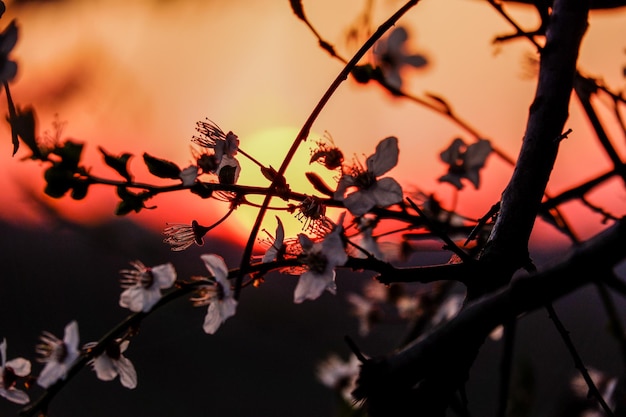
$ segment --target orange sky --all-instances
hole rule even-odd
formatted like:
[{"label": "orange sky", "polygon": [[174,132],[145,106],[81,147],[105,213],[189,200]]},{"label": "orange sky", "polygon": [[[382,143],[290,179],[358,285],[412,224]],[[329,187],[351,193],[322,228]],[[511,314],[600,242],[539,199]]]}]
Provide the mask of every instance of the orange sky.
[{"label": "orange sky", "polygon": [[[99,144],[113,154],[128,152],[136,155],[131,166],[138,177],[149,181],[140,158],[143,152],[170,159],[184,168],[191,160],[190,147],[196,121],[209,117],[225,130],[232,130],[240,136],[242,148],[264,163],[278,166],[300,127],[342,66],[319,48],[313,35],[293,14],[287,1],[237,1],[227,2],[167,1],[109,1],[87,2],[75,0],[15,10],[9,1],[2,25],[17,17],[21,36],[13,54],[19,64],[19,72],[11,87],[17,105],[33,104],[38,114],[39,132],[50,131],[55,114],[67,123],[63,135],[85,142],[86,161],[97,175],[116,178],[115,173],[100,162]],[[512,158],[518,152],[537,78],[526,78],[525,57],[534,53],[529,43],[522,40],[496,47],[491,44],[492,37],[512,30],[487,3],[479,0],[423,0],[399,22],[410,30],[410,48],[428,55],[430,66],[425,71],[407,71],[407,90],[416,96],[428,91],[447,99],[460,116]],[[312,141],[328,131],[347,156],[371,154],[377,142],[391,134],[400,138],[400,162],[391,174],[407,189],[414,186],[436,194],[445,206],[451,195],[451,185],[436,182],[446,169],[437,156],[457,134],[468,136],[448,120],[411,102],[394,100],[373,85],[362,86],[350,81],[343,84],[313,126]],[[581,53],[580,68],[587,75],[601,76],[615,91],[626,85],[621,69],[626,65],[626,12],[593,13]],[[566,127],[575,130],[562,147],[549,188],[553,194],[607,169],[607,160],[597,147],[575,101]],[[29,186],[41,192],[43,168],[36,163],[18,161],[28,153],[24,147],[12,159],[8,124],[0,127],[4,140],[0,154],[1,215],[19,221],[37,221],[19,188]],[[202,200],[191,194],[179,193],[150,200],[159,209],[129,216],[161,231],[167,222],[189,223],[194,219],[207,226],[226,212],[224,203]],[[307,15],[326,39],[333,43],[344,56],[350,56],[342,41],[346,28],[356,19],[365,1],[340,2],[320,0],[304,2]],[[497,200],[510,175],[512,169],[493,155],[482,174],[483,187],[475,192],[469,184],[459,196],[459,211],[473,217],[481,216]],[[50,202],[65,214],[81,221],[94,221],[112,215],[117,201],[112,187],[94,187],[80,204],[67,198]],[[320,168],[308,166],[309,143],[302,145],[300,157],[287,174],[295,191],[310,192],[302,173]],[[242,209],[215,235],[245,234],[256,212]],[[615,215],[624,215],[624,189],[618,185],[617,189],[603,193]],[[265,184],[255,167],[242,159],[241,184]],[[403,3],[396,0],[378,1],[373,21],[379,23]],[[519,6],[508,8],[520,22],[534,28],[538,20],[532,10]],[[572,211],[582,234],[597,230],[599,216],[580,217],[580,211]],[[297,233],[299,224],[284,217],[288,224],[288,235]],[[275,229],[274,215],[268,216],[267,228]],[[625,138],[616,135],[622,149]]]}]

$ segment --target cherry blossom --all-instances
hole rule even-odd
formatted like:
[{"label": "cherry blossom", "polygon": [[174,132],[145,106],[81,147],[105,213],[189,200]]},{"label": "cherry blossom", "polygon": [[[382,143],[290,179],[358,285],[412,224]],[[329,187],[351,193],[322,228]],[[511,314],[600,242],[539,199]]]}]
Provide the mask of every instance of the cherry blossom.
[{"label": "cherry blossom", "polygon": [[212,149],[215,151],[215,155],[218,161],[221,161],[223,156],[234,157],[238,151],[239,141],[238,136],[231,131],[226,133],[216,124],[207,118],[205,121],[199,121],[196,125],[196,130],[201,134],[192,138],[193,142],[203,147]]},{"label": "cherry blossom", "polygon": [[159,301],[162,295],[160,290],[169,288],[173,285],[176,279],[176,271],[171,263],[156,266],[151,268],[147,267],[140,261],[135,261],[130,264],[135,268],[120,271],[123,277],[121,281],[122,285],[125,289],[121,294],[119,302],[120,306],[127,308],[134,312],[147,312]]},{"label": "cherry blossom", "polygon": [[448,172],[437,180],[441,182],[447,182],[452,184],[459,190],[463,188],[462,179],[465,178],[473,184],[477,190],[480,184],[479,171],[484,166],[487,156],[493,151],[489,140],[482,139],[472,144],[468,145],[460,138],[456,138],[449,147],[440,154],[441,160],[449,165]]},{"label": "cherry blossom", "polygon": [[323,240],[314,242],[309,237],[304,234],[299,234],[298,236],[303,253],[299,256],[307,270],[300,277],[295,290],[294,299],[294,303],[300,303],[307,299],[315,300],[326,290],[333,294],[336,294],[335,271],[335,267],[344,265],[347,262],[348,256],[345,250],[342,236],[343,230],[342,224],[345,213],[343,213],[338,224],[334,228]]},{"label": "cherry blossom", "polygon": [[23,391],[16,388],[17,377],[24,377],[30,374],[31,370],[31,362],[21,357],[6,361],[7,342],[4,338],[2,342],[0,345],[1,364],[0,369],[0,396],[4,397],[10,401],[19,404],[25,404],[30,402],[29,396]]},{"label": "cherry blossom", "polygon": [[397,27],[385,38],[380,39],[375,45],[373,49],[374,58],[376,63],[381,69],[384,75],[386,82],[391,86],[398,89],[402,87],[401,71],[406,66],[411,66],[415,68],[423,67],[427,65],[427,60],[425,56],[417,54],[410,55],[405,52],[405,44],[408,38],[408,31],[403,27]]},{"label": "cherry blossom", "polygon": [[[208,306],[203,326],[204,331],[209,334],[214,334],[222,323],[235,314],[237,303],[233,296],[234,295],[228,280],[228,269],[223,258],[218,255],[212,254],[200,255],[206,267],[211,274],[210,283],[201,285],[197,290],[197,295],[191,299],[194,306]],[[193,277],[198,280],[205,278],[199,277]]]},{"label": "cherry blossom", "polygon": [[203,237],[211,228],[199,224],[196,220],[193,220],[191,224],[175,223],[168,223],[166,228],[164,229],[163,233],[166,237],[163,241],[171,246],[171,251],[182,251],[190,247],[195,243],[199,246],[203,246]]},{"label": "cherry blossom", "polygon": [[359,327],[359,336],[367,336],[371,330],[372,326],[378,323],[382,320],[383,312],[379,305],[372,300],[361,296],[355,293],[351,293],[347,295],[347,301],[352,305],[352,314],[358,319]]},{"label": "cherry blossom", "polygon": [[358,377],[361,363],[353,353],[347,361],[342,360],[337,354],[331,354],[324,360],[320,362],[317,366],[316,372],[318,380],[324,385],[339,392],[344,400],[350,404],[355,405],[354,399],[351,394],[356,387],[356,381]]},{"label": "cherry blossom", "polygon": [[366,213],[375,206],[386,207],[401,202],[403,197],[403,192],[401,186],[395,179],[388,177],[377,179],[382,175],[386,173],[397,164],[399,152],[397,137],[388,137],[377,144],[375,153],[367,158],[365,168],[357,163],[351,167],[345,168],[334,194],[335,199],[343,202],[346,208],[355,216],[360,216]]},{"label": "cherry blossom", "polygon": [[[137,375],[134,366],[130,360],[123,355],[129,344],[129,340],[122,340],[118,339],[108,345],[103,353],[90,361],[90,364],[99,379],[105,381],[110,381],[119,375],[120,381],[123,386],[130,389],[134,389],[137,384]],[[86,349],[92,348],[96,343],[92,342],[85,345]]]},{"label": "cherry blossom", "polygon": [[61,340],[49,332],[44,332],[40,338],[40,342],[36,347],[36,353],[40,355],[39,361],[46,363],[36,382],[42,387],[47,388],[59,380],[65,378],[70,367],[80,354],[78,349],[79,339],[78,326],[76,321],[72,321],[65,327],[63,340]]}]

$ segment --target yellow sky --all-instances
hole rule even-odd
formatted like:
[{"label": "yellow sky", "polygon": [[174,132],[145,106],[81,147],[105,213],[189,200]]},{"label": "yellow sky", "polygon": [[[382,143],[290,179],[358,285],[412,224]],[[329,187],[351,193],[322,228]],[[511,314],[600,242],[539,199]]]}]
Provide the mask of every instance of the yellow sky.
[{"label": "yellow sky", "polygon": [[[7,1],[8,11],[1,21],[5,25],[15,16],[20,27],[20,39],[12,55],[19,61],[19,74],[12,86],[14,100],[21,105],[33,104],[38,114],[39,132],[51,130],[55,114],[66,124],[63,136],[84,141],[87,162],[98,175],[115,178],[115,173],[100,162],[99,144],[112,154],[134,153],[133,171],[147,179],[141,160],[142,152],[170,159],[183,167],[191,162],[190,141],[196,122],[207,117],[239,135],[242,148],[264,163],[278,166],[298,130],[343,65],[320,49],[310,31],[294,16],[287,1],[100,1],[52,2],[46,6],[13,8]],[[492,37],[512,30],[487,3],[480,0],[423,0],[398,23],[410,29],[409,47],[427,55],[431,66],[425,71],[407,71],[407,90],[416,95],[431,92],[447,99],[460,116],[512,158],[518,152],[537,78],[528,78],[527,56],[534,55],[529,43],[521,40],[497,47],[491,44]],[[446,169],[437,156],[457,136],[466,134],[446,119],[411,102],[394,100],[374,85],[362,86],[350,81],[343,84],[314,124],[313,142],[327,130],[348,157],[370,155],[378,141],[393,134],[400,139],[400,163],[390,174],[404,185],[435,193],[445,204],[451,197],[451,185],[436,182]],[[621,68],[626,64],[626,11],[592,14],[581,53],[580,68],[585,74],[600,76],[616,91],[626,84]],[[568,126],[575,132],[564,144],[549,189],[554,193],[606,169],[606,157],[598,151],[575,101]],[[8,125],[1,126],[5,149],[0,154],[0,176],[2,216],[34,221],[19,189],[28,183],[38,191],[43,190],[42,169],[37,163],[18,161],[27,153],[24,148],[12,159]],[[210,223],[223,215],[227,206],[185,193],[150,200],[158,209],[130,216],[159,230],[169,221]],[[323,36],[349,57],[342,40],[346,29],[356,19],[365,1],[303,1],[309,17]],[[469,185],[459,196],[459,209],[470,216],[480,216],[497,200],[510,175],[510,167],[492,155],[482,175],[483,187],[476,192]],[[112,215],[117,200],[112,187],[93,187],[85,201],[77,203],[67,198],[50,202],[68,215],[89,221]],[[310,146],[305,143],[288,179],[296,191],[312,192],[302,180],[302,172],[320,169],[306,165]],[[403,3],[396,0],[379,0],[373,22],[380,23]],[[514,16],[531,28],[537,24],[536,15],[526,7],[509,7]],[[244,160],[240,184],[263,184],[255,168]],[[227,223],[243,234],[255,215],[249,209]],[[608,193],[615,206],[624,206],[624,191]],[[273,216],[268,216],[270,230],[274,228]],[[291,231],[296,232],[299,225],[294,221]]]}]

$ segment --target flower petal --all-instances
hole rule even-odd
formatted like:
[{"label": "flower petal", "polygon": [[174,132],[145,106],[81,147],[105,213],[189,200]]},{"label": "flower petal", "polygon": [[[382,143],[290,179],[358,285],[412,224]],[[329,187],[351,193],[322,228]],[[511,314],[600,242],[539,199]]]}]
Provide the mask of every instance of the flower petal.
[{"label": "flower petal", "polygon": [[440,159],[444,162],[450,165],[455,165],[460,155],[461,148],[465,146],[465,142],[460,138],[455,138],[449,147],[440,153]]},{"label": "flower petal", "polygon": [[23,377],[29,375],[31,371],[31,362],[25,358],[19,357],[6,362],[6,367],[10,367],[17,376]]},{"label": "flower petal", "polygon": [[155,285],[162,289],[170,288],[174,283],[177,277],[177,275],[174,266],[170,263],[165,264],[156,266],[151,269],[155,281]]},{"label": "flower petal", "polygon": [[64,336],[63,341],[67,349],[65,363],[70,363],[78,357],[79,351],[78,353],[79,338],[78,325],[76,321],[72,321],[64,328]]},{"label": "flower petal", "polygon": [[492,152],[492,148],[490,142],[484,139],[480,139],[479,141],[468,146],[467,150],[465,155],[464,164],[468,169],[473,168],[481,168],[484,166],[487,156]]},{"label": "flower petal", "polygon": [[222,284],[222,285],[227,282],[228,268],[224,260],[221,256],[214,254],[205,254],[200,256],[208,271],[215,277],[216,281]]},{"label": "flower petal", "polygon": [[378,207],[386,207],[401,202],[403,198],[403,192],[401,186],[395,179],[388,177],[379,180],[370,191]]},{"label": "flower petal", "polygon": [[401,26],[398,26],[390,33],[387,39],[387,42],[390,49],[400,49],[405,42],[408,38],[408,34],[405,28]]},{"label": "flower petal", "polygon": [[203,326],[204,331],[209,334],[214,334],[222,323],[229,317],[235,314],[237,301],[231,298],[227,298],[220,302],[214,302],[209,305]]},{"label": "flower petal", "polygon": [[348,256],[345,250],[341,236],[341,232],[338,228],[325,237],[322,243],[322,251],[324,255],[327,259],[329,265],[333,268],[336,266],[342,266],[348,261]]},{"label": "flower petal", "polygon": [[448,173],[448,174],[442,176],[438,178],[439,183],[440,182],[447,182],[453,185],[459,190],[460,190],[464,187],[460,179],[462,178],[458,175],[452,174]]},{"label": "flower petal", "polygon": [[26,404],[30,402],[30,399],[27,393],[21,390],[11,388],[9,389],[0,389],[0,395],[4,397],[10,401],[17,404]]},{"label": "flower petal", "polygon": [[335,273],[332,269],[328,274],[321,275],[308,271],[302,274],[300,277],[294,293],[294,303],[300,303],[307,299],[314,300],[318,298],[327,287],[334,282]]},{"label": "flower petal", "polygon": [[396,137],[391,136],[381,141],[377,146],[374,154],[367,158],[366,162],[367,170],[377,178],[388,171],[392,168],[397,165],[399,153],[398,140]]},{"label": "flower petal", "polygon": [[278,216],[276,217],[278,224],[276,229],[274,241],[270,247],[267,250],[262,259],[262,263],[267,263],[275,260],[279,250],[282,248],[284,239],[284,228],[282,222]]},{"label": "flower petal", "polygon": [[95,372],[98,379],[105,381],[111,381],[116,377],[118,373],[113,360],[106,354],[102,354],[94,359],[92,363],[92,367]]},{"label": "flower petal", "polygon": [[[127,308],[134,312],[144,311],[144,294],[145,290],[140,287],[130,287],[123,291],[120,296],[119,305],[122,307]],[[146,312],[151,308],[147,307]]]},{"label": "flower petal", "polygon": [[356,191],[347,196],[344,200],[344,206],[355,216],[360,216],[368,212],[372,208],[376,205],[376,201],[370,190],[359,190],[361,191]]},{"label": "flower petal", "polygon": [[403,57],[403,63],[407,65],[413,66],[415,68],[419,68],[427,65],[429,63],[428,62],[425,56],[421,55],[409,55],[411,56],[407,56]]},{"label": "flower petal", "polygon": [[350,175],[342,175],[338,183],[337,188],[333,196],[334,200],[343,201],[346,191],[355,184],[354,177]]},{"label": "flower petal", "polygon": [[60,379],[65,378],[67,371],[67,365],[54,361],[49,361],[51,362],[47,362],[43,369],[38,376],[37,383],[44,388],[48,388],[48,387],[56,382]]},{"label": "flower petal", "polygon": [[117,368],[119,375],[121,384],[125,387],[130,389],[134,389],[137,385],[137,376],[136,371],[133,364],[127,357],[121,356],[117,361]]},{"label": "flower petal", "polygon": [[7,343],[5,337],[2,342],[0,344],[0,361],[1,361],[0,365],[3,369],[5,366],[6,359],[6,355]]},{"label": "flower petal", "polygon": [[179,176],[182,182],[183,187],[184,186],[192,186],[195,182],[197,178],[199,169],[196,165],[191,165],[180,172]]}]

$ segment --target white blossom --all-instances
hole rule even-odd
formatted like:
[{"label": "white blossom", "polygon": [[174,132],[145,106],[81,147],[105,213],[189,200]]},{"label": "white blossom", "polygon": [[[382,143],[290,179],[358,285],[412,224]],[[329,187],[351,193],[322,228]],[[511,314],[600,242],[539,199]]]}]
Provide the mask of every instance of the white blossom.
[{"label": "white blossom", "polygon": [[397,164],[399,153],[397,137],[388,137],[377,145],[375,153],[367,158],[365,168],[357,164],[345,169],[339,181],[337,189],[334,194],[335,199],[343,202],[345,207],[355,216],[360,216],[366,213],[375,206],[386,207],[401,202],[403,197],[403,192],[401,186],[395,179],[388,177],[377,179],[382,175],[386,173]]},{"label": "white blossom", "polygon": [[303,252],[300,256],[307,269],[300,277],[295,290],[294,299],[294,303],[300,303],[306,299],[316,300],[325,289],[334,295],[336,292],[335,275],[335,267],[344,265],[347,262],[348,256],[345,250],[342,238],[343,228],[342,223],[344,212],[339,223],[322,241],[314,242],[307,236],[303,234],[298,235]]},{"label": "white blossom", "polygon": [[123,277],[121,281],[122,287],[126,289],[121,294],[119,302],[120,306],[127,308],[134,312],[148,312],[162,297],[161,290],[169,288],[173,285],[176,279],[176,271],[171,263],[159,265],[151,268],[147,267],[140,261],[135,261],[130,264],[135,268],[120,271]]},{"label": "white blossom", "polygon": [[200,255],[206,267],[212,276],[210,283],[199,286],[196,297],[191,299],[195,307],[208,305],[208,309],[205,318],[203,326],[204,331],[209,334],[214,334],[222,323],[235,314],[238,301],[234,299],[233,294],[228,278],[228,269],[222,257],[214,254]]},{"label": "white blossom", "polygon": [[43,332],[39,343],[36,347],[36,352],[41,356],[38,361],[46,363],[36,382],[42,387],[47,388],[59,380],[65,378],[69,369],[75,360],[79,357],[80,353],[78,349],[79,339],[78,326],[76,321],[72,321],[65,327],[63,340],[61,340],[49,332]]},{"label": "white blossom", "polygon": [[31,370],[31,363],[26,359],[20,357],[7,361],[6,358],[7,344],[6,339],[3,339],[2,343],[0,343],[1,366],[0,367],[0,396],[4,397],[10,401],[19,404],[25,404],[31,401],[27,393],[15,387],[17,377],[24,377],[30,374]]},{"label": "white blossom", "polygon": [[337,391],[341,394],[345,401],[355,406],[354,400],[351,395],[352,391],[356,388],[356,381],[358,377],[360,369],[360,361],[353,353],[347,361],[342,360],[337,354],[331,354],[317,365],[316,372],[317,377],[320,382],[327,387]]},{"label": "white blossom", "polygon": [[[98,379],[105,381],[110,381],[119,375],[120,381],[123,386],[130,389],[134,389],[137,384],[137,375],[134,366],[130,360],[123,355],[129,344],[128,340],[120,340],[118,339],[107,346],[104,352],[90,361],[90,365],[97,375]],[[95,342],[85,345],[86,349],[94,346]]]}]

